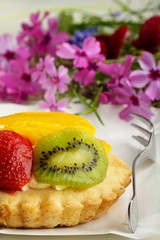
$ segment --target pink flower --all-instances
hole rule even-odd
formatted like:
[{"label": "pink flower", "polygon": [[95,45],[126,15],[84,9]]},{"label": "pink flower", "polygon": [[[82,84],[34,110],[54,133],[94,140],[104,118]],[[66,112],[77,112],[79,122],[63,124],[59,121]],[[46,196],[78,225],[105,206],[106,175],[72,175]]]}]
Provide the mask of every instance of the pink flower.
[{"label": "pink flower", "polygon": [[67,91],[68,90],[68,86],[67,85],[70,81],[71,80],[68,74],[68,69],[62,65],[57,68],[59,69],[53,68],[53,74],[49,76],[51,77],[47,79],[46,80],[43,84],[42,86],[46,89],[49,85],[51,88],[55,88],[61,93],[63,93]]},{"label": "pink flower", "polygon": [[141,90],[137,93],[133,88],[129,87],[116,87],[118,88],[114,88],[113,92],[115,100],[116,103],[121,105],[122,104],[126,106],[119,114],[121,118],[127,121],[131,120],[133,118],[129,115],[132,113],[135,113],[143,116],[149,119],[150,119],[153,114],[152,113],[150,109],[151,102],[150,100],[145,93]]},{"label": "pink flower", "polygon": [[75,45],[72,45],[68,43],[63,43],[57,51],[57,56],[58,56],[65,59],[74,59],[74,60],[73,64],[75,68],[84,68],[88,67],[89,63],[95,60],[104,60],[104,56],[100,54],[101,49],[98,41],[96,41],[95,37],[87,37],[84,41],[81,49]]},{"label": "pink flower", "polygon": [[22,23],[22,30],[17,37],[17,40],[20,46],[25,46],[29,49],[31,57],[35,55],[36,52],[38,52],[39,46],[43,38],[44,32],[44,31],[41,24],[42,24],[43,20],[48,16],[48,13],[45,13],[40,20],[40,14],[38,11],[37,13],[31,14],[30,18],[31,22],[30,24],[24,23]]},{"label": "pink flower", "polygon": [[17,46],[14,44],[12,35],[8,34],[3,34],[5,35],[0,36],[0,65],[3,70],[7,70],[7,72],[10,68],[11,64],[12,61],[20,59],[23,61],[23,59],[25,60],[29,58],[28,52],[26,48]]},{"label": "pink flower", "polygon": [[138,88],[142,88],[146,87],[146,91],[145,92],[148,97],[153,101],[156,100],[160,100],[160,60],[156,66],[156,63],[154,57],[151,53],[144,51],[142,54],[142,55],[138,62],[139,62],[140,65],[142,70],[138,70],[132,71],[131,75],[130,76],[130,80],[133,86]]},{"label": "pink flower", "polygon": [[110,102],[111,101],[111,97],[110,93],[106,91],[107,92],[102,92],[100,95],[99,99],[99,103],[106,104]]},{"label": "pink flower", "polygon": [[56,67],[54,62],[54,58],[48,56],[43,60],[44,59],[40,59],[40,61],[37,65],[32,75],[33,80],[35,80],[39,82],[41,84],[42,88],[48,90],[46,89],[52,88],[57,90],[61,93],[63,93],[67,91],[68,90],[68,86],[67,85],[70,81],[71,80],[68,74],[68,68],[67,68],[62,65],[59,66],[58,69]]},{"label": "pink flower", "polygon": [[32,74],[32,77],[33,81],[37,81],[41,84],[46,81],[47,77],[47,75],[52,75],[53,73],[53,69],[55,68],[55,64],[54,63],[55,59],[53,57],[47,56],[43,59],[44,58],[40,58],[38,63]]},{"label": "pink flower", "polygon": [[11,64],[11,67],[9,71],[5,71],[1,70],[0,79],[1,92],[3,88],[4,95],[6,100],[11,100],[19,103],[23,101],[28,99],[28,97],[33,96],[35,97],[39,92],[40,91],[40,87],[39,85],[32,82],[31,75],[31,68],[30,70],[28,61],[21,60],[23,59],[19,59],[17,60],[13,60]]},{"label": "pink flower", "polygon": [[59,46],[59,44],[61,44],[66,41],[68,41],[69,37],[68,33],[64,32],[60,32],[58,28],[58,19],[54,18],[50,18],[48,21],[48,31],[46,31],[41,44],[44,47],[43,52],[48,53],[53,56],[57,55],[56,54],[57,46]]},{"label": "pink flower", "polygon": [[68,40],[69,39],[69,35],[67,33],[63,32],[59,32],[58,27],[58,20],[55,18],[50,18],[48,21],[48,27],[47,31],[43,26],[43,23],[49,15],[48,13],[44,13],[40,19],[40,12],[33,14],[30,16],[31,24],[22,23],[22,32],[18,35],[17,39],[20,46],[25,46],[29,49],[30,53],[30,57],[38,56],[42,57],[48,54],[55,56],[55,53],[58,45]]},{"label": "pink flower", "polygon": [[56,101],[56,97],[55,96],[56,92],[55,91],[50,89],[50,90],[45,93],[44,98],[46,100],[42,101],[39,101],[39,103],[40,107],[48,109],[51,111],[62,111],[62,109],[67,107],[68,105],[68,101],[66,99],[62,99],[58,101]]},{"label": "pink flower", "polygon": [[81,70],[80,70],[74,74],[74,78],[79,84],[86,85],[92,84],[94,79],[96,75],[96,68],[98,67],[95,67],[95,69],[91,68],[87,67],[89,68],[85,68]]},{"label": "pink flower", "polygon": [[93,37],[87,37],[84,41],[82,47],[83,48],[80,48],[74,45],[72,45],[68,43],[63,43],[59,48],[57,52],[57,56],[61,58],[68,59],[73,59],[73,64],[74,68],[78,68],[80,70],[74,75],[74,79],[81,84],[87,85],[93,83],[98,67],[98,64],[104,60],[104,56],[100,54],[100,50],[101,51],[99,42]]},{"label": "pink flower", "polygon": [[117,87],[121,85],[130,85],[129,81],[129,77],[131,72],[131,66],[135,58],[135,57],[131,55],[127,55],[125,58],[125,63],[123,64],[118,62],[109,64],[101,63],[99,63],[99,70],[103,72],[105,75],[110,76],[111,76],[111,80],[108,81],[107,86],[112,89],[112,88]]},{"label": "pink flower", "polygon": [[13,43],[13,39],[11,35],[9,34],[5,34],[1,36],[0,37],[0,63],[2,68],[5,69],[9,68],[9,62],[17,57],[16,48]]}]

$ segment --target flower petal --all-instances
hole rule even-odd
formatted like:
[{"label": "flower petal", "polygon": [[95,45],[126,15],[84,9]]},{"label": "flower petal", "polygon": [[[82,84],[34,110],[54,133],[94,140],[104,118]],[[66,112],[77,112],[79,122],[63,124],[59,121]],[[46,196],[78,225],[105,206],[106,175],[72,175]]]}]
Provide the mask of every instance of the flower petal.
[{"label": "flower petal", "polygon": [[56,101],[55,96],[56,88],[50,88],[44,95],[44,97],[50,105],[56,104],[55,103]]},{"label": "flower petal", "polygon": [[114,75],[115,71],[115,69],[114,65],[115,67],[114,63],[108,64],[102,63],[104,62],[99,62],[97,65],[100,71],[106,75],[110,76],[114,76],[115,74]]},{"label": "flower petal", "polygon": [[96,39],[95,37],[88,37],[84,40],[83,45],[82,47],[84,51],[89,57],[92,56],[99,54],[101,50],[100,45],[100,44]]},{"label": "flower petal", "polygon": [[49,108],[49,104],[46,102],[42,100],[40,100],[39,103],[39,107],[43,108],[47,108],[48,109]]},{"label": "flower petal", "polygon": [[94,80],[96,73],[96,71],[92,69],[91,70],[85,69],[82,70],[78,72],[74,75],[75,80],[81,84],[86,85],[92,84]]},{"label": "flower petal", "polygon": [[68,101],[66,99],[62,99],[58,101],[58,108],[64,108],[68,106]]},{"label": "flower petal", "polygon": [[131,66],[135,58],[133,55],[127,55],[125,58],[125,62],[123,76],[128,76],[129,75],[131,70]]},{"label": "flower petal", "polygon": [[58,74],[59,78],[60,78],[68,74],[68,68],[67,68],[62,65],[61,64],[58,68]]},{"label": "flower petal", "polygon": [[149,119],[152,119],[150,118],[154,115],[151,110],[150,107],[146,108],[145,108],[142,106],[139,110],[138,114],[143,116]]},{"label": "flower petal", "polygon": [[110,96],[109,92],[102,92],[99,97],[99,103],[106,104],[110,102],[111,100],[111,94]]},{"label": "flower petal", "polygon": [[113,97],[112,102],[115,104],[130,104],[131,101],[130,98],[131,95],[134,94],[134,90],[132,88],[116,87],[115,88],[114,87],[112,91],[113,93]]},{"label": "flower petal", "polygon": [[69,40],[69,35],[67,33],[63,32],[60,32],[51,34],[52,36],[52,40],[51,40],[53,45],[56,45],[64,42]]},{"label": "flower petal", "polygon": [[58,28],[58,19],[54,17],[55,18],[51,18],[48,20],[48,24],[49,28],[51,34],[57,32]]},{"label": "flower petal", "polygon": [[60,80],[60,85],[62,85],[58,87],[61,88],[61,86],[65,86],[65,92],[68,88],[65,84],[70,82],[71,80],[70,76],[68,74],[68,68],[67,68],[62,65],[60,67],[59,65],[58,72],[58,76]]},{"label": "flower petal", "polygon": [[55,59],[55,58],[48,56],[47,55],[44,61],[44,71],[48,74],[52,76],[52,75],[56,75],[57,73],[57,72],[54,61]]},{"label": "flower petal", "polygon": [[78,57],[74,60],[73,64],[75,68],[87,68],[88,66],[88,62],[86,58],[87,57],[82,57],[76,56]]},{"label": "flower petal", "polygon": [[76,50],[71,44],[67,43],[63,43],[56,52],[56,55],[59,57],[66,59],[74,59],[75,57]]},{"label": "flower petal", "polygon": [[130,106],[128,106],[122,110],[119,114],[120,118],[127,121],[129,121],[133,118],[130,116],[130,113],[132,113],[132,107]]},{"label": "flower petal", "polygon": [[132,86],[139,88],[142,88],[147,85],[150,81],[149,77],[148,76],[148,72],[141,70],[134,70],[136,71],[132,71],[129,77],[129,78],[131,82]]},{"label": "flower petal", "polygon": [[149,98],[143,90],[140,90],[138,93],[139,102],[143,105],[148,106],[146,105],[150,106],[151,102],[150,98]]},{"label": "flower petal", "polygon": [[155,100],[159,100],[160,98],[160,84],[158,83],[157,85],[157,82],[153,81],[151,83],[146,90],[146,92],[145,92],[148,97],[153,101]]},{"label": "flower petal", "polygon": [[3,34],[5,35],[0,36],[0,44],[1,48],[0,49],[0,53],[2,53],[2,54],[6,52],[7,50],[12,51],[14,51],[15,50],[13,42],[13,38],[12,35],[8,34]]},{"label": "flower petal", "polygon": [[153,54],[152,54],[149,52],[145,51],[143,52],[141,57],[138,61],[140,65],[143,70],[148,70],[155,69],[156,67],[155,59],[154,58]]},{"label": "flower petal", "polygon": [[156,83],[157,87],[156,100],[160,100],[160,81]]}]

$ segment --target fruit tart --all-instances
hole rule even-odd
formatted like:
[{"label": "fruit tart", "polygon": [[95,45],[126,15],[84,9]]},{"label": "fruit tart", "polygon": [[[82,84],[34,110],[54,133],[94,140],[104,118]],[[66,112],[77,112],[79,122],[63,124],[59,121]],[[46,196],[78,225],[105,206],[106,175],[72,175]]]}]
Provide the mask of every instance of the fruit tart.
[{"label": "fruit tart", "polygon": [[95,137],[95,129],[88,121],[81,117],[66,113],[54,112],[50,113],[44,112],[24,112],[5,116],[0,118],[0,225],[11,228],[53,228],[57,226],[73,226],[78,224],[87,222],[104,214],[118,199],[124,192],[130,181],[131,171],[125,162],[120,159],[111,152],[111,146],[106,142]]}]

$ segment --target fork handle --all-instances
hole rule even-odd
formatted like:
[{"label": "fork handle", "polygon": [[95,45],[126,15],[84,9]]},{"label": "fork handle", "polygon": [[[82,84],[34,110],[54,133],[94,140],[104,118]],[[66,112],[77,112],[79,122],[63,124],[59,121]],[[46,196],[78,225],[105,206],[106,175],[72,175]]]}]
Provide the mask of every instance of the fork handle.
[{"label": "fork handle", "polygon": [[133,234],[136,231],[138,223],[138,211],[137,200],[136,196],[133,196],[128,206],[128,210],[129,224],[130,229]]}]

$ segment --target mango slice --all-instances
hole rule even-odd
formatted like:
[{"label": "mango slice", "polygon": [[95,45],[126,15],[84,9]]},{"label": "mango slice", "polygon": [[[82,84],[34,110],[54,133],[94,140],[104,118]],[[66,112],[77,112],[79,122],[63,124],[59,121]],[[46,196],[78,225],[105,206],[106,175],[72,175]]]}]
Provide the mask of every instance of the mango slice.
[{"label": "mango slice", "polygon": [[0,117],[0,131],[8,129],[8,130],[12,130],[26,137],[31,141],[34,146],[35,144],[39,138],[45,135],[56,132],[65,128],[69,128],[71,127],[83,129],[93,134],[95,133],[95,129],[94,126],[85,119],[79,116],[72,114],[61,112],[20,112],[22,113],[18,113],[2,117]]}]

